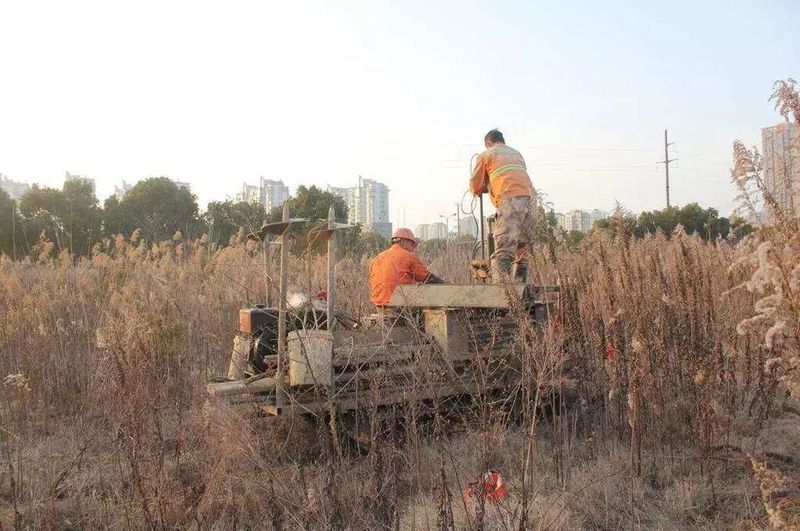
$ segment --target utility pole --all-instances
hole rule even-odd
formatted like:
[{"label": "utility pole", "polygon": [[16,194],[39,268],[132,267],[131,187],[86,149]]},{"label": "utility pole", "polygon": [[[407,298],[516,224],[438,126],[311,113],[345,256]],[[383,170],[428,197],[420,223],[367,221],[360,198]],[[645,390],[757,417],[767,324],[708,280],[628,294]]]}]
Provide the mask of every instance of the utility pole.
[{"label": "utility pole", "polygon": [[668,142],[668,132],[666,128],[664,131],[664,160],[659,161],[657,162],[665,164],[665,172],[666,204],[667,208],[671,207],[670,200],[669,177],[669,164],[677,160],[678,159],[669,159],[669,146],[674,144],[674,142]]},{"label": "utility pole", "polygon": [[450,239],[449,234],[449,219],[454,216],[453,215],[452,213],[448,215],[440,214],[440,218],[444,218],[445,220],[446,229],[445,234],[445,240],[449,240]]},{"label": "utility pole", "polygon": [[460,235],[460,215],[459,208],[460,210],[460,205],[459,203],[455,203],[456,209],[456,218],[457,222],[456,223],[455,234],[456,240]]}]

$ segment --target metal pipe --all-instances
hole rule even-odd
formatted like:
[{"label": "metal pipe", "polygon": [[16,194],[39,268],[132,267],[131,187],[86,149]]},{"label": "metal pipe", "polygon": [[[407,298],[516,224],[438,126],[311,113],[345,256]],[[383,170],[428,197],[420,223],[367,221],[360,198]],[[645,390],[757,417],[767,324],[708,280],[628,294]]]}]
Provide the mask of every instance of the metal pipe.
[{"label": "metal pipe", "polygon": [[[330,333],[333,333],[336,321],[334,316],[335,286],[336,233],[335,229],[335,213],[334,204],[330,204],[328,214],[328,228],[331,232],[328,239],[327,246],[327,274],[326,297],[326,318],[327,328]],[[328,390],[328,397],[334,397],[336,390],[336,386],[335,382],[332,378]],[[333,366],[330,371],[333,372]]]},{"label": "metal pipe", "polygon": [[263,247],[263,260],[265,279],[265,304],[267,308],[271,308],[271,293],[270,270],[269,272],[270,264],[269,235],[265,235],[262,243]]},{"label": "metal pipe", "polygon": [[334,307],[334,296],[335,250],[336,231],[334,230],[335,224],[335,213],[334,206],[332,203],[329,208],[328,217],[328,229],[332,231],[328,239],[327,246],[327,283],[326,287],[327,297],[326,313],[327,329],[332,332],[335,326]]},{"label": "metal pipe", "polygon": [[[285,398],[284,381],[284,367],[287,354],[286,335],[287,337],[287,308],[286,295],[287,297],[288,238],[289,226],[287,226],[281,236],[280,275],[279,299],[278,340],[278,354],[276,379],[277,383],[276,390],[276,407],[280,408],[284,406],[286,402]],[[282,221],[288,223],[289,219],[289,208],[287,203],[284,203],[283,210]]]},{"label": "metal pipe", "polygon": [[482,260],[486,259],[485,247],[484,220],[483,193],[479,197],[479,213],[480,217],[479,222],[480,227],[481,245],[481,254]]},{"label": "metal pipe", "polygon": [[248,393],[258,393],[269,392],[276,388],[280,379],[269,377],[264,377],[249,384],[242,380],[229,382],[212,383],[207,385],[207,390],[210,395],[217,396],[230,396]]}]

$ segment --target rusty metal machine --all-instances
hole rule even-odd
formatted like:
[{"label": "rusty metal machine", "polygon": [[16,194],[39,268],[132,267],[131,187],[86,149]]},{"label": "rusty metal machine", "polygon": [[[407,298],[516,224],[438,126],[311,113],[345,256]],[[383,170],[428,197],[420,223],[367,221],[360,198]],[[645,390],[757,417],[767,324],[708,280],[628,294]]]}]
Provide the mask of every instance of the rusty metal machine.
[{"label": "rusty metal machine", "polygon": [[292,220],[285,208],[283,222],[265,226],[257,237],[263,238],[270,233],[278,235],[281,241],[281,275],[278,308],[259,307],[242,309],[226,380],[208,383],[208,395],[223,398],[233,406],[273,415],[304,414],[330,411],[347,412],[369,406],[380,406],[466,395],[509,387],[518,370],[509,355],[519,334],[521,320],[532,326],[545,322],[558,300],[558,288],[483,283],[412,285],[398,286],[386,310],[368,320],[360,320],[336,310],[333,277],[336,230],[347,226],[334,223],[332,206],[327,227],[315,230],[328,240],[328,275],[327,300],[310,300],[299,308],[288,308],[286,298],[286,238],[300,228],[303,220]]}]

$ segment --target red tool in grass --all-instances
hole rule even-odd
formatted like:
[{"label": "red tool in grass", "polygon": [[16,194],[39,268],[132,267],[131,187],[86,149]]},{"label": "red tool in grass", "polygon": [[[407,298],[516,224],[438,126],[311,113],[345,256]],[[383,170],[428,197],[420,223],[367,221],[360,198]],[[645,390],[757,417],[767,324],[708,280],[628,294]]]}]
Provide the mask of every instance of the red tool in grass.
[{"label": "red tool in grass", "polygon": [[488,501],[494,502],[498,502],[504,498],[507,493],[507,489],[500,473],[495,470],[490,470],[486,472],[481,480],[470,482],[464,491],[465,498],[469,498],[476,499],[483,498]]}]

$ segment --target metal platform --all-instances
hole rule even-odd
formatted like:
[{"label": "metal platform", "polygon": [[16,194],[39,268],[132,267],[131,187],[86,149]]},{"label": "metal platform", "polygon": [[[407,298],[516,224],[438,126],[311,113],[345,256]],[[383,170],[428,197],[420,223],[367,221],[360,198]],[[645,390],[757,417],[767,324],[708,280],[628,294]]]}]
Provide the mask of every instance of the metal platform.
[{"label": "metal platform", "polygon": [[544,304],[556,301],[558,287],[536,287],[517,284],[420,284],[418,285],[401,285],[396,288],[388,306],[395,308],[417,308],[506,309],[510,308],[512,299],[525,304]]},{"label": "metal platform", "polygon": [[[519,368],[509,353],[519,335],[519,319],[529,318],[536,323],[545,322],[558,298],[558,287],[474,285],[427,285],[403,286],[397,289],[390,305],[396,312],[393,324],[382,324],[373,329],[335,329],[332,338],[332,350],[321,359],[311,359],[320,354],[310,348],[301,351],[309,368],[326,367],[332,378],[326,386],[293,385],[292,372],[298,364],[292,362],[297,353],[288,352],[288,372],[279,377],[277,355],[269,356],[264,363],[269,367],[268,374],[245,381],[215,383],[208,386],[209,395],[222,397],[232,404],[249,408],[255,407],[270,415],[305,414],[333,407],[339,411],[359,409],[366,404],[388,404],[476,393],[480,390],[511,388]],[[277,398],[282,388],[287,401],[278,405]],[[517,303],[526,317],[511,309]],[[479,374],[492,374],[490,381],[479,378]]]}]

